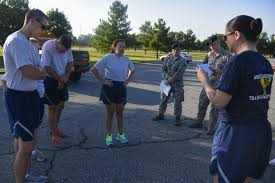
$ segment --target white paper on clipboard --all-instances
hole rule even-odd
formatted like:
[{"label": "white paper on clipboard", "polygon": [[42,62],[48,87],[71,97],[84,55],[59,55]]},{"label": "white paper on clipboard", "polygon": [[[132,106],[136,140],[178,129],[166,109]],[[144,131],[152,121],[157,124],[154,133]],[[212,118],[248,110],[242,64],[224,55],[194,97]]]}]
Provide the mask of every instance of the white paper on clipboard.
[{"label": "white paper on clipboard", "polygon": [[169,92],[171,88],[171,86],[170,85],[166,85],[163,80],[160,84],[160,91],[166,95],[167,97],[169,93]]},{"label": "white paper on clipboard", "polygon": [[210,69],[209,64],[198,64],[196,65],[200,68],[210,76],[210,75],[214,72]]}]

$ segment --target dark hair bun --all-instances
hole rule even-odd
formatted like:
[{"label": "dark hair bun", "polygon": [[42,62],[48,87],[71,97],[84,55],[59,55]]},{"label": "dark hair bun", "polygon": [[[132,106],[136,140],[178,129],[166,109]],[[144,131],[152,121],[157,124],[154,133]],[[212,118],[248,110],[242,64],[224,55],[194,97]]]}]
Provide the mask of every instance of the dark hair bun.
[{"label": "dark hair bun", "polygon": [[250,24],[250,27],[252,31],[253,32],[257,35],[259,35],[261,33],[263,25],[262,20],[259,18],[252,20]]}]

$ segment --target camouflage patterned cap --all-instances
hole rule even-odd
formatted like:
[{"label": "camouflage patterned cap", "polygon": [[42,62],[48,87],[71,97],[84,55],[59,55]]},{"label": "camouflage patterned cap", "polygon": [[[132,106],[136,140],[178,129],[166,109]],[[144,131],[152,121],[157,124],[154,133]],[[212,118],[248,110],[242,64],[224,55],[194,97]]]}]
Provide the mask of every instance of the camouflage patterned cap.
[{"label": "camouflage patterned cap", "polygon": [[171,48],[173,49],[177,47],[183,48],[181,47],[183,46],[179,43],[174,43]]},{"label": "camouflage patterned cap", "polygon": [[207,39],[207,44],[208,46],[214,42],[218,40],[218,37],[215,35],[212,36]]}]

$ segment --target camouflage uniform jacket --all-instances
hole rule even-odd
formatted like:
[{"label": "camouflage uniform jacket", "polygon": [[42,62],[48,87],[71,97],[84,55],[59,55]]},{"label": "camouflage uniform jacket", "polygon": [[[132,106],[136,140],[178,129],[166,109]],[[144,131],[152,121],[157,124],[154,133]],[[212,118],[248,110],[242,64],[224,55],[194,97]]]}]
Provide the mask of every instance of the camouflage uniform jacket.
[{"label": "camouflage uniform jacket", "polygon": [[[204,64],[208,63],[211,68],[218,69],[222,71],[225,65],[232,55],[230,52],[222,48],[220,53],[213,52],[215,51],[210,51],[206,56],[203,62]],[[213,75],[209,76],[209,80],[213,87],[216,87],[218,82],[220,78],[220,75],[211,74]]]},{"label": "camouflage uniform jacket", "polygon": [[183,82],[183,75],[187,67],[187,61],[183,58],[181,56],[175,57],[174,58],[172,54],[169,54],[165,59],[162,68],[162,76],[163,80],[168,80],[169,77],[171,77],[176,80],[175,81],[171,86],[174,86],[181,87],[184,85]]}]

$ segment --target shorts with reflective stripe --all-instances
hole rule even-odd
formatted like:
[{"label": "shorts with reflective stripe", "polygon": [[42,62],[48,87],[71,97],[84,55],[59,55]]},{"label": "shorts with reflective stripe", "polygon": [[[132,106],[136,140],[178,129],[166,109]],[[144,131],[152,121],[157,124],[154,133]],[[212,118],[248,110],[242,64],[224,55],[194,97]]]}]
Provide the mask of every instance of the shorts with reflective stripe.
[{"label": "shorts with reflective stripe", "polygon": [[100,102],[101,100],[104,104],[108,105],[113,103],[114,104],[121,104],[125,105],[127,101],[127,90],[125,84],[124,86],[124,82],[116,81],[110,81],[114,84],[111,86],[107,86],[109,85],[103,84],[102,87],[100,97]]},{"label": "shorts with reflective stripe", "polygon": [[210,165],[209,170],[212,175],[218,175],[219,179],[219,183],[243,183],[246,177],[250,177],[256,179],[260,179],[263,175],[268,165],[271,150],[272,140],[272,135],[271,126],[267,119],[262,121],[254,122],[235,123],[233,122],[219,122],[219,125],[214,137],[213,141],[212,150],[212,156]]},{"label": "shorts with reflective stripe", "polygon": [[6,107],[8,114],[11,132],[13,134],[14,138],[20,138],[24,141],[32,141],[33,139],[34,130],[38,128],[41,123],[40,117],[41,115],[41,107],[41,103],[39,95],[37,91],[21,91],[9,89],[8,88],[5,92],[5,99]]}]

